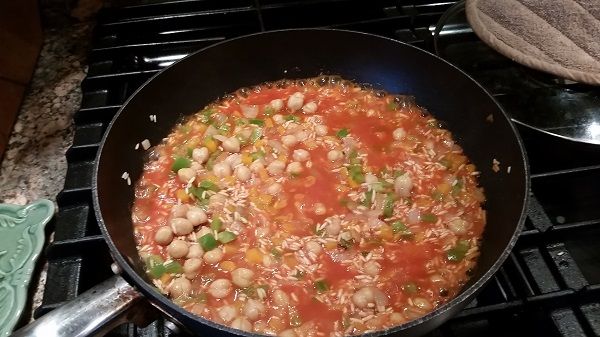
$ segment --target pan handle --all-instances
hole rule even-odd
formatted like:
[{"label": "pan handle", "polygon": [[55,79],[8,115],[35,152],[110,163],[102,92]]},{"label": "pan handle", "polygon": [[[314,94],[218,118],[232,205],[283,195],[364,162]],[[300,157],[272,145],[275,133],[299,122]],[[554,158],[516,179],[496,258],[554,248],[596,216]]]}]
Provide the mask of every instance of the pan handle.
[{"label": "pan handle", "polygon": [[151,307],[148,302],[143,299],[143,295],[132,287],[128,282],[119,275],[115,275],[109,279],[95,286],[64,305],[37,319],[30,324],[14,332],[11,337],[46,337],[51,336],[70,337],[101,336],[120,324],[133,321],[137,322],[141,319],[147,320],[147,317],[140,317],[138,315],[156,311],[146,308],[139,310],[130,310],[138,305]]}]

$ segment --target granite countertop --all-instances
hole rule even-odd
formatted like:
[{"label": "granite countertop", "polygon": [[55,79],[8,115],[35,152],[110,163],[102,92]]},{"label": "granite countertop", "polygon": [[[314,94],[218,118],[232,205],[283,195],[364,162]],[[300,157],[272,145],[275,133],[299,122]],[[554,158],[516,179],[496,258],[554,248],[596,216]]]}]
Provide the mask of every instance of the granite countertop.
[{"label": "granite countertop", "polygon": [[[90,11],[84,12],[83,18],[73,17],[81,7],[77,7],[70,13],[64,13],[64,3],[51,0],[50,6],[60,11],[44,11],[49,8],[42,8],[42,13],[44,24],[44,41],[31,82],[23,101],[0,168],[0,202],[23,205],[40,198],[45,198],[56,202],[56,196],[63,189],[67,166],[65,155],[73,140],[73,115],[79,109],[81,101],[80,85],[86,74],[85,60],[88,51],[93,23],[89,19]],[[47,265],[43,257],[38,262],[42,264],[41,271],[33,276],[30,286],[35,289],[31,306],[25,308],[24,312],[31,320],[34,311],[41,303],[46,276]],[[45,240],[52,241],[52,234]],[[42,7],[50,3],[42,1]],[[100,7],[96,6],[92,10],[96,10]]]},{"label": "granite countertop", "polygon": [[29,88],[14,126],[4,158],[0,167],[0,202],[19,204],[25,204],[39,198],[55,199],[57,194],[63,187],[66,170],[65,152],[71,144],[73,136],[72,117],[79,108],[81,99],[80,83],[85,76],[86,70],[83,62],[86,54],[89,41],[90,23],[81,23],[67,27],[46,30],[42,50]]}]

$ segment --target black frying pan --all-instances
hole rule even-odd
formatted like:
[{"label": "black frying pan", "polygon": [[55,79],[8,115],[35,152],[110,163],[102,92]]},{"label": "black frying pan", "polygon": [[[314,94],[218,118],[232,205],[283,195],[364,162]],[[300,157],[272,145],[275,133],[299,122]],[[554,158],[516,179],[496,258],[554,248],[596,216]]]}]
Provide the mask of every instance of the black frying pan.
[{"label": "black frying pan", "polygon": [[[377,36],[349,31],[310,29],[267,32],[234,39],[204,49],[178,62],[151,79],[130,98],[112,121],[104,137],[96,163],[94,186],[94,204],[101,228],[120,271],[120,275],[95,288],[95,295],[85,294],[91,303],[101,303],[122,314],[144,295],[157,309],[192,333],[204,336],[252,335],[198,317],[184,310],[156,291],[147,280],[132,236],[131,207],[134,196],[132,187],[120,177],[127,171],[134,183],[140,176],[145,158],[144,151],[134,150],[136,144],[147,138],[154,145],[159,143],[182,117],[194,113],[208,103],[239,88],[284,78],[304,78],[327,74],[338,75],[358,83],[368,83],[387,92],[414,95],[418,104],[425,107],[451,131],[468,156],[481,172],[480,181],[486,192],[487,225],[477,269],[469,282],[457,297],[424,317],[393,328],[368,334],[372,336],[387,335],[419,335],[437,327],[469,303],[505,260],[514,244],[523,223],[529,184],[526,159],[520,139],[509,119],[492,97],[476,82],[457,68],[433,55],[406,44]],[[47,320],[62,320],[60,327],[66,329],[75,321],[80,331],[89,332],[102,331],[96,323],[119,322],[117,315],[98,314],[97,305],[87,305],[96,311],[71,322],[64,310],[80,310],[82,300],[47,315]],[[25,328],[17,333],[36,333],[42,324]],[[492,170],[492,159],[500,161],[501,169],[498,173]],[[157,122],[152,122],[148,115],[157,115]],[[95,315],[104,319],[90,319]],[[136,289],[124,282],[121,276]]]}]

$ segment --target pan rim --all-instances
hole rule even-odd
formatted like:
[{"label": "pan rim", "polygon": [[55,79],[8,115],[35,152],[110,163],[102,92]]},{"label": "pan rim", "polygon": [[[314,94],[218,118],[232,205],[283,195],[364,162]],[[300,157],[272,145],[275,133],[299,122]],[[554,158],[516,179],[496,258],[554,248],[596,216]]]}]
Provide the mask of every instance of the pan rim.
[{"label": "pan rim", "polygon": [[92,195],[94,211],[102,234],[110,250],[112,256],[125,273],[124,277],[138,290],[160,311],[166,314],[170,320],[174,319],[173,315],[163,308],[163,305],[188,319],[197,321],[203,324],[219,330],[224,330],[234,335],[247,336],[267,336],[265,335],[238,330],[192,314],[158,292],[133,269],[115,245],[106,227],[100,208],[100,203],[98,195],[98,173],[104,146],[114,124],[133,99],[153,80],[176,65],[209,49],[241,39],[246,39],[264,35],[292,32],[313,32],[318,31],[360,35],[375,39],[380,39],[407,47],[428,55],[444,63],[464,76],[474,84],[492,101],[508,124],[517,143],[523,163],[523,172],[524,186],[522,205],[516,227],[503,251],[490,268],[468,287],[462,289],[460,294],[429,313],[414,320],[386,329],[353,336],[370,337],[394,334],[422,324],[443,315],[454,307],[463,303],[468,299],[477,294],[499,269],[512,251],[517,241],[526,219],[530,187],[530,173],[529,162],[523,142],[513,121],[494,97],[476,80],[456,66],[430,52],[401,41],[379,35],[350,30],[322,28],[294,28],[259,32],[228,39],[197,50],[156,73],[131,94],[112,119],[103,135],[95,158],[92,179]]}]

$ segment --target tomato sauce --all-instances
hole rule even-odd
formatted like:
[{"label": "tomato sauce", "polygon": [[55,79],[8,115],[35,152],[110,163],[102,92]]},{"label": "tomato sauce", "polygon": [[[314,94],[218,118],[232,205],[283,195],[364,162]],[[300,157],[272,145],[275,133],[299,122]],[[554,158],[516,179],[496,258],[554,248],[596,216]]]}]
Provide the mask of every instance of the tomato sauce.
[{"label": "tomato sauce", "polygon": [[484,196],[477,184],[477,173],[447,130],[407,97],[377,94],[335,77],[276,82],[241,90],[211,104],[176,127],[163,143],[154,148],[141,178],[136,184],[136,197],[132,211],[138,250],[156,287],[172,300],[195,314],[237,329],[278,336],[341,336],[371,332],[407,322],[433,310],[459,293],[476,261],[480,239],[485,225]]}]

